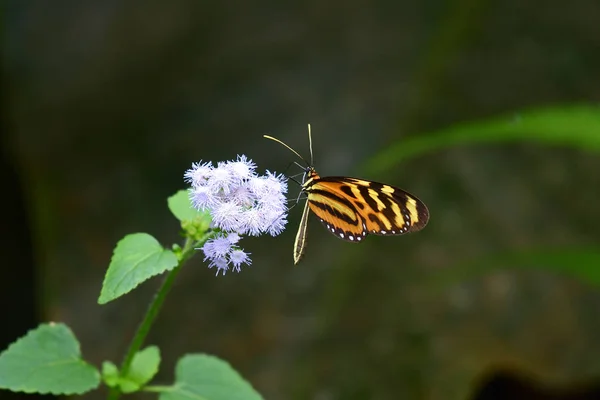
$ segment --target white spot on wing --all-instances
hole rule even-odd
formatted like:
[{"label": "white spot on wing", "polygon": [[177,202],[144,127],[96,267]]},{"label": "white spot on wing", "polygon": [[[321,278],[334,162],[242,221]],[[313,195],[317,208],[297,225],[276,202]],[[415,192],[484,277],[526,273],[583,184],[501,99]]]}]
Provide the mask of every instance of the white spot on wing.
[{"label": "white spot on wing", "polygon": [[339,234],[341,238],[344,238],[344,234],[345,233],[341,232]]},{"label": "white spot on wing", "polygon": [[350,241],[354,241],[354,236],[350,235],[348,236],[350,237],[348,237]]}]

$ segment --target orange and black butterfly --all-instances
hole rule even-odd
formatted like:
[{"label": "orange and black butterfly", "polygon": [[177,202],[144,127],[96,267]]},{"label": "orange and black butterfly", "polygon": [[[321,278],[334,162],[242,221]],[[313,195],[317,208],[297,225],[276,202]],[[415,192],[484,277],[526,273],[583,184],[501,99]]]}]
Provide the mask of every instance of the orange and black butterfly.
[{"label": "orange and black butterfly", "polygon": [[309,209],[315,214],[330,232],[339,238],[351,242],[359,243],[369,234],[389,236],[418,231],[425,227],[429,219],[429,212],[425,204],[413,195],[399,188],[390,185],[349,177],[320,177],[313,166],[312,139],[309,123],[308,127],[311,162],[309,163],[297,152],[285,143],[273,137],[266,135],[264,137],[278,142],[290,150],[307,164],[301,184],[301,191],[307,195],[307,199],[294,246],[294,263],[298,264],[304,253]]}]

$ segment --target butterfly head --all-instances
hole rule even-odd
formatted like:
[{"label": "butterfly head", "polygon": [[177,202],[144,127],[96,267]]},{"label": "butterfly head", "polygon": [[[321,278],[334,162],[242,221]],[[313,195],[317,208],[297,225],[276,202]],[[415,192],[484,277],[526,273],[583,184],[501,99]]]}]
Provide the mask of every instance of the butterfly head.
[{"label": "butterfly head", "polygon": [[304,188],[310,187],[314,182],[315,180],[320,178],[314,167],[310,166],[309,166],[305,168],[305,172],[304,172],[302,181],[301,186]]}]

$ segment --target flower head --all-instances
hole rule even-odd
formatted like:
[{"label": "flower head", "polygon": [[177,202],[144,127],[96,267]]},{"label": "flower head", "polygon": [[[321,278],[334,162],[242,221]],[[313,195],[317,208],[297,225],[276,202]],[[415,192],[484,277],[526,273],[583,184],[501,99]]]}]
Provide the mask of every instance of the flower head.
[{"label": "flower head", "polygon": [[207,162],[203,164],[201,163],[194,163],[191,169],[187,171],[184,175],[184,180],[192,184],[208,180],[208,179],[213,168],[211,162]]},{"label": "flower head", "polygon": [[226,168],[230,170],[232,174],[235,178],[240,180],[247,179],[251,178],[255,173],[256,166],[252,160],[247,159],[245,155],[238,155],[237,161],[231,161],[226,163]]},{"label": "flower head", "polygon": [[229,263],[233,264],[233,271],[240,272],[242,263],[243,264],[251,265],[251,260],[245,252],[236,246],[239,236],[234,232],[230,232],[228,235],[222,234],[214,238],[207,241],[202,248],[205,256],[205,261],[210,259],[209,268],[216,267],[218,276],[219,271],[224,275],[229,269]]},{"label": "flower head", "polygon": [[231,250],[231,244],[227,237],[223,236],[218,236],[206,242],[203,247],[203,250],[207,259],[223,258],[227,256]]},{"label": "flower head", "polygon": [[249,255],[242,250],[238,249],[232,251],[229,257],[230,260],[233,265],[234,270],[236,270],[236,272],[240,272],[240,268],[241,264],[244,264],[251,265],[251,259],[247,256]]},{"label": "flower head", "polygon": [[233,161],[220,162],[215,166],[210,162],[196,163],[185,173],[184,178],[190,185],[190,198],[194,207],[210,211],[212,219],[212,226],[219,234],[205,243],[202,249],[205,255],[205,260],[210,260],[209,268],[216,267],[218,272],[224,273],[229,269],[229,264],[233,264],[233,269],[239,273],[241,264],[251,265],[251,261],[247,254],[237,245],[243,235],[257,236],[266,233],[275,236],[283,231],[287,222],[287,207],[286,203],[287,181],[285,177],[268,171],[262,177],[256,173],[256,165],[242,154]]}]

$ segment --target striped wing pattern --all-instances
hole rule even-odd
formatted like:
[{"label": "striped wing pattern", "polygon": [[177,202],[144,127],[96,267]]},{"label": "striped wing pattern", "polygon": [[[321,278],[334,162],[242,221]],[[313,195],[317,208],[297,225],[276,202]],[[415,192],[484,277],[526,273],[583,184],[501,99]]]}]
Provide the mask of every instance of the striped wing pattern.
[{"label": "striped wing pattern", "polygon": [[425,227],[429,219],[429,212],[424,203],[414,196],[399,188],[385,184],[349,177],[319,177],[313,166],[312,137],[309,123],[308,128],[309,145],[311,157],[309,163],[295,150],[280,140],[264,134],[265,138],[278,142],[302,159],[307,166],[304,172],[301,191],[307,194],[307,199],[294,245],[294,261],[296,265],[303,256],[306,246],[308,216],[311,210],[332,234],[349,242],[361,242],[368,234],[383,235],[400,235],[405,233],[418,231]]},{"label": "striped wing pattern", "polygon": [[351,242],[361,242],[368,234],[383,235],[399,235],[420,230],[426,226],[429,218],[429,212],[424,203],[414,196],[402,189],[385,184],[359,179],[347,177],[319,177],[315,171],[311,170],[308,174],[308,178],[303,187],[303,191],[307,193],[309,207],[331,233],[344,240]]}]

